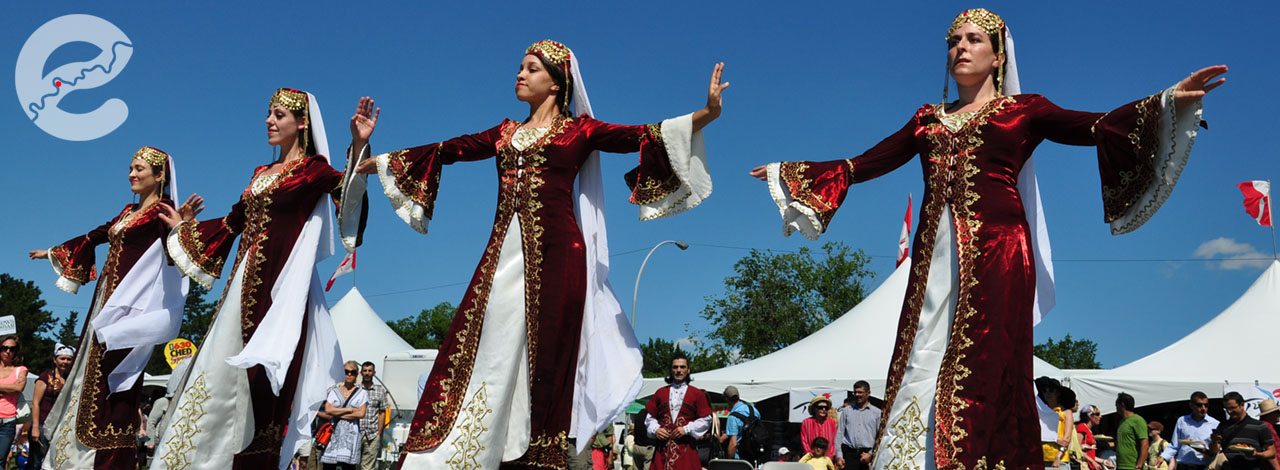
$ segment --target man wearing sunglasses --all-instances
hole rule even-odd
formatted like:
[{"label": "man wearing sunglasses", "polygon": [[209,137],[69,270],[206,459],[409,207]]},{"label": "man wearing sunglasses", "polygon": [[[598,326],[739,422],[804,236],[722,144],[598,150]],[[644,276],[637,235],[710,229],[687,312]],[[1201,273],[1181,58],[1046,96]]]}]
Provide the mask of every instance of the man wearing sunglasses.
[{"label": "man wearing sunglasses", "polygon": [[1206,455],[1207,447],[1211,437],[1212,431],[1218,427],[1219,421],[1207,414],[1209,400],[1206,394],[1200,391],[1196,391],[1191,396],[1189,402],[1190,414],[1181,417],[1176,421],[1170,443],[1160,455],[1170,463],[1169,470],[1205,470],[1209,462]]}]

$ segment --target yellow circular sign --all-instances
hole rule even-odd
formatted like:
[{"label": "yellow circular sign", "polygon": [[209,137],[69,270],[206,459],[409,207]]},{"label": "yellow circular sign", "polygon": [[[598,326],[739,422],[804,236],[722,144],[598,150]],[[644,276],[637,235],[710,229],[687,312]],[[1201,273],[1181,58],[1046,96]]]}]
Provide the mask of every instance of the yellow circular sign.
[{"label": "yellow circular sign", "polygon": [[194,356],[197,347],[189,340],[182,338],[177,338],[166,344],[164,348],[164,356],[171,369],[184,360]]}]

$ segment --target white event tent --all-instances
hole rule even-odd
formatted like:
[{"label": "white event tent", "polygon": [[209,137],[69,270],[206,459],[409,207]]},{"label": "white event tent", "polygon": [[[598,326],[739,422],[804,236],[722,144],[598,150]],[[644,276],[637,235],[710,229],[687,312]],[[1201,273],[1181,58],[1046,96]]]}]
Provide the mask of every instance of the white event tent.
[{"label": "white event tent", "polygon": [[[1238,299],[1210,321],[1178,341],[1154,353],[1114,369],[1076,374],[1070,370],[1070,385],[1082,404],[1091,403],[1107,409],[1121,391],[1134,395],[1137,406],[1187,401],[1193,391],[1203,391],[1211,397],[1221,395],[1225,383],[1280,383],[1280,369],[1269,367],[1265,358],[1274,357],[1274,343],[1256,338],[1255,333],[1280,326],[1280,261],[1274,261]],[[1223,355],[1223,348],[1229,347],[1229,354]]]},{"label": "white event tent", "polygon": [[[909,276],[910,260],[903,262],[887,279],[861,302],[826,327],[780,350],[747,362],[709,371],[693,371],[694,385],[705,390],[718,393],[730,385],[737,386],[742,399],[754,402],[775,396],[789,394],[791,388],[826,387],[850,389],[856,380],[865,380],[871,384],[873,396],[883,396],[900,314]],[[1064,372],[1035,357],[1034,372],[1036,376],[1065,377]],[[661,378],[645,380],[640,396],[649,396],[665,384]]]},{"label": "white event tent", "polygon": [[384,357],[389,355],[415,349],[391,329],[386,323],[371,307],[356,288],[352,287],[346,295],[329,309],[337,335],[343,361],[353,360],[359,363],[369,361],[374,363],[378,372],[384,371]]}]

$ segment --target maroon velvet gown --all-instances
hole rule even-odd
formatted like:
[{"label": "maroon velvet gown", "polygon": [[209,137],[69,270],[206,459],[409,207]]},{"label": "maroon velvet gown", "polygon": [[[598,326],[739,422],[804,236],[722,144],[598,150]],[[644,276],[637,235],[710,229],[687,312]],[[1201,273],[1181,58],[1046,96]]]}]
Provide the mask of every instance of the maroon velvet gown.
[{"label": "maroon velvet gown", "polygon": [[[825,162],[785,162],[779,168],[779,176],[795,201],[812,210],[824,229],[853,185],[884,175],[920,155],[926,191],[912,251],[912,265],[887,382],[885,412],[880,425],[880,436],[890,424],[890,413],[913,348],[943,206],[950,206],[955,234],[959,266],[959,290],[950,337],[937,380],[934,442],[932,449],[938,470],[1043,468],[1035,401],[1032,389],[1032,314],[1036,280],[1030,233],[1017,183],[1019,173],[1037,146],[1046,139],[1061,144],[1097,147],[1106,222],[1111,222],[1134,208],[1153,180],[1160,101],[1159,94],[1126,105],[1105,114],[1063,110],[1040,95],[1019,95],[993,99],[954,132],[940,122],[935,105],[925,105],[898,131],[856,158]],[[1134,229],[1136,225],[1114,229],[1118,234]],[[916,429],[917,438],[927,430]]]},{"label": "maroon velvet gown", "polygon": [[[688,424],[702,417],[711,415],[712,411],[705,393],[700,389],[687,385],[687,389],[677,415],[672,417],[670,409],[670,386],[660,388],[645,405],[645,411],[658,421],[660,428],[670,431]],[[699,455],[694,446],[695,440],[690,434],[677,439],[660,441],[648,470],[698,470],[702,468]],[[648,432],[643,429],[636,432]]]},{"label": "maroon velvet gown", "polygon": [[[51,418],[59,422],[42,421],[42,427],[50,440],[49,461],[58,462],[60,453],[74,447],[69,441],[70,435],[62,436],[64,426],[73,426],[75,439],[94,451],[94,469],[133,468],[136,464],[136,438],[142,381],[137,381],[131,389],[111,394],[107,377],[131,350],[127,349],[107,351],[96,335],[91,323],[122,279],[146,251],[167,233],[167,226],[159,217],[158,204],[147,208],[122,225],[123,231],[116,227],[135,205],[131,203],[109,222],[84,235],[72,239],[49,250],[49,255],[62,270],[60,276],[80,285],[97,279],[90,315],[86,317],[78,350],[77,366],[72,373],[81,372],[81,377],[68,377],[68,384],[75,384],[56,403]],[[95,270],[95,246],[108,243],[107,258],[99,275]],[[73,413],[75,422],[60,419]],[[159,203],[173,204],[166,198]]]},{"label": "maroon velvet gown", "polygon": [[404,452],[419,452],[439,447],[456,422],[470,380],[495,271],[504,238],[513,218],[518,221],[524,258],[525,301],[524,305],[530,374],[531,432],[529,449],[518,461],[502,463],[503,468],[566,468],[573,390],[586,287],[586,256],[583,237],[574,213],[574,186],[579,170],[592,151],[619,153],[640,151],[640,166],[626,176],[633,190],[630,202],[639,203],[660,199],[680,184],[669,166],[658,125],[623,126],[605,123],[585,116],[576,118],[558,118],[537,142],[519,151],[510,142],[520,123],[509,119],[487,131],[390,153],[387,164],[399,191],[424,209],[426,218],[430,218],[443,165],[498,157],[495,161],[499,180],[498,201],[492,236],[441,346],[416,412]]},{"label": "maroon velvet gown", "polygon": [[[241,238],[232,273],[244,268],[240,308],[242,341],[247,344],[273,302],[271,291],[292,250],[303,227],[320,198],[329,195],[336,198],[341,189],[342,173],[335,170],[323,156],[316,155],[286,164],[277,179],[261,192],[255,193],[252,184],[269,166],[258,166],[250,183],[226,217],[179,225],[179,238],[182,249],[202,272],[217,278],[237,236]],[[262,365],[247,369],[254,421],[252,442],[235,457],[233,469],[276,468],[279,457],[305,348],[306,334],[301,334],[290,369],[278,395],[273,392]],[[308,328],[304,318],[303,329]]]}]

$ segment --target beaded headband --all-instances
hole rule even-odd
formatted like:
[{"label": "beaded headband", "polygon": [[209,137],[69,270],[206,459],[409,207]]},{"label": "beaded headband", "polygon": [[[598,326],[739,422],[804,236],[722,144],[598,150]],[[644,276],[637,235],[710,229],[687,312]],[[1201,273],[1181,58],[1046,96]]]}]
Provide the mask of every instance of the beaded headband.
[{"label": "beaded headband", "polygon": [[164,168],[167,162],[168,154],[158,149],[148,146],[144,146],[135,153],[133,157],[135,159],[140,159],[152,166]]},{"label": "beaded headband", "polygon": [[308,115],[309,100],[307,93],[299,90],[288,88],[280,88],[274,94],[269,104],[269,108],[278,105],[302,116],[302,121],[305,128],[300,134],[300,147],[305,153],[308,148],[308,136],[310,129]]},{"label": "beaded headband", "polygon": [[967,10],[957,15],[947,33],[947,40],[958,29],[965,23],[971,23],[988,34],[994,41],[1000,41],[1002,37],[1002,32],[1005,25],[1003,19],[998,15],[986,9],[979,8]]},{"label": "beaded headband", "polygon": [[526,49],[526,54],[535,54],[562,68],[568,69],[571,57],[571,52],[569,48],[561,43],[548,39],[534,43]]},{"label": "beaded headband", "polygon": [[297,112],[306,113],[308,106],[308,99],[306,93],[298,90],[287,88],[281,88],[276,91],[271,100],[269,106],[279,105],[291,111]]}]

